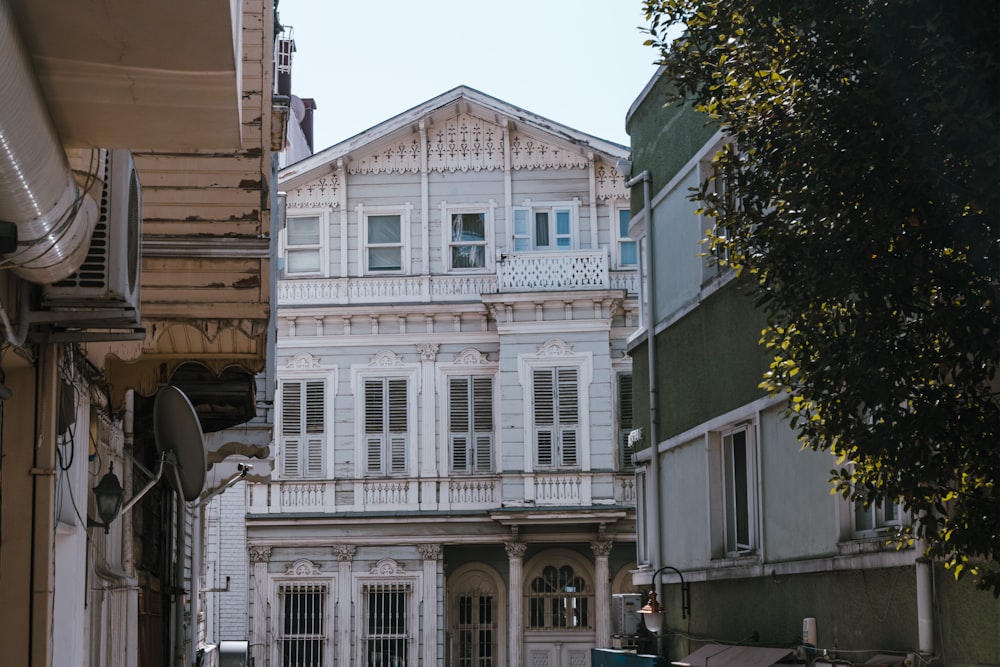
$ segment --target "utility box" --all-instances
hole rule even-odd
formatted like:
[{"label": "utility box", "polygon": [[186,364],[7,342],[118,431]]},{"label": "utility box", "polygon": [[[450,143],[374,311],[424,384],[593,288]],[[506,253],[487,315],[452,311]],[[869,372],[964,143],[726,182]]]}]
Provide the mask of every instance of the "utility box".
[{"label": "utility box", "polygon": [[643,605],[643,595],[636,593],[612,594],[611,630],[613,636],[635,637],[638,633],[638,628],[641,621],[639,611]]},{"label": "utility box", "polygon": [[249,641],[230,641],[221,641],[219,645],[219,667],[247,667],[249,650]]}]

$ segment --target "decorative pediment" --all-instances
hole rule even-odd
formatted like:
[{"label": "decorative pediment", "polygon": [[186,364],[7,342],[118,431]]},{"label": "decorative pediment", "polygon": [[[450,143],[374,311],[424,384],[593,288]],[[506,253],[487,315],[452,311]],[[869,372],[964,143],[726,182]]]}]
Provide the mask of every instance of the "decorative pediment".
[{"label": "decorative pediment", "polygon": [[405,564],[398,562],[391,558],[385,558],[370,564],[369,574],[373,574],[389,576],[394,575],[404,574]]},{"label": "decorative pediment", "polygon": [[341,185],[339,175],[335,173],[330,173],[318,179],[288,192],[286,198],[286,205],[288,209],[338,208],[340,191]]},{"label": "decorative pediment", "polygon": [[467,348],[454,355],[454,364],[459,365],[475,366],[489,364],[488,355],[473,348]]},{"label": "decorative pediment", "polygon": [[295,355],[289,360],[285,366],[286,369],[304,370],[320,368],[320,359],[307,352],[300,352]]},{"label": "decorative pediment", "polygon": [[428,168],[433,171],[443,172],[495,170],[502,169],[504,165],[504,131],[501,126],[491,123],[470,114],[461,114],[435,126],[428,131]]},{"label": "decorative pediment", "polygon": [[553,338],[538,346],[538,355],[544,357],[558,357],[573,356],[574,354],[572,347],[560,339]]},{"label": "decorative pediment", "polygon": [[300,559],[287,565],[285,572],[286,575],[297,576],[315,576],[320,574],[320,567],[315,563],[308,559]]},{"label": "decorative pediment", "polygon": [[411,135],[405,139],[388,144],[384,144],[374,152],[354,158],[348,167],[348,174],[401,173],[415,173],[420,170],[421,160],[421,147],[419,135]]},{"label": "decorative pediment", "polygon": [[599,200],[621,199],[628,200],[630,196],[631,189],[626,186],[626,180],[620,172],[612,166],[602,163],[595,164],[595,171],[597,198]]},{"label": "decorative pediment", "polygon": [[518,132],[513,132],[510,141],[511,165],[513,169],[582,168],[588,168],[588,159],[579,153],[560,148],[542,141],[535,137]]},{"label": "decorative pediment", "polygon": [[384,350],[370,357],[369,366],[374,367],[386,368],[391,367],[399,367],[404,365],[403,361],[401,356],[389,350]]}]

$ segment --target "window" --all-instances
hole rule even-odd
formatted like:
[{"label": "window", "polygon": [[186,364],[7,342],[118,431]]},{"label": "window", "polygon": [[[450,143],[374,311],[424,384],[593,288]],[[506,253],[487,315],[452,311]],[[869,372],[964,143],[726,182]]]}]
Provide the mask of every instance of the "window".
[{"label": "window", "polygon": [[366,220],[366,267],[368,272],[399,272],[403,270],[403,228],[401,214],[388,214],[386,215],[367,215]]},{"label": "window", "polygon": [[320,477],[324,475],[325,425],[325,381],[321,379],[314,380],[281,380],[281,432],[282,474],[284,478]]},{"label": "window", "polygon": [[755,548],[754,475],[752,459],[752,445],[749,425],[723,433],[722,440],[724,506],[725,516],[725,540],[726,552],[730,554],[739,554],[750,553]]},{"label": "window", "polygon": [[483,211],[469,213],[451,213],[450,220],[449,260],[451,269],[483,269],[486,265],[487,243],[486,215]]},{"label": "window", "polygon": [[364,589],[365,619],[363,644],[366,655],[362,664],[368,667],[405,667],[410,664],[408,660],[409,635],[408,610],[412,593],[410,583],[368,583]]},{"label": "window", "polygon": [[531,581],[527,595],[528,608],[527,625],[530,630],[586,630],[591,628],[590,611],[593,597],[584,579],[576,573],[571,565],[554,566],[548,565]]},{"label": "window", "polygon": [[453,377],[448,379],[449,431],[449,439],[451,454],[451,471],[462,473],[490,473],[493,468],[492,456],[493,440],[493,376]]},{"label": "window", "polygon": [[457,596],[457,622],[454,628],[457,646],[457,667],[497,667],[496,657],[497,607],[496,596],[478,591],[472,591]]},{"label": "window", "polygon": [[282,667],[324,667],[324,650],[326,642],[325,629],[325,610],[327,595],[327,586],[320,584],[283,585],[280,590],[280,606],[282,617],[280,628],[281,632],[279,640]]},{"label": "window", "polygon": [[513,211],[514,220],[513,247],[515,252],[542,250],[570,249],[575,247],[574,228],[575,208],[567,207],[515,207]]},{"label": "window", "polygon": [[619,462],[620,468],[623,472],[631,472],[635,469],[633,459],[634,445],[630,444],[629,437],[633,429],[633,388],[632,375],[628,373],[618,373],[617,378],[617,414],[619,451],[621,458]]},{"label": "window", "polygon": [[286,220],[285,241],[285,272],[288,276],[321,274],[323,270],[322,263],[322,245],[321,220],[319,216],[290,217]]},{"label": "window", "polygon": [[363,382],[363,399],[365,458],[365,473],[371,475],[401,475],[407,473],[408,417],[408,382],[406,378],[366,378]]},{"label": "window", "polygon": [[618,266],[622,268],[637,266],[638,258],[637,242],[629,237],[630,209],[617,209],[618,223]]},{"label": "window", "polygon": [[579,467],[578,437],[580,428],[579,391],[579,369],[575,367],[537,368],[532,371],[532,391],[534,411],[535,464],[540,468]]},{"label": "window", "polygon": [[[705,208],[709,210],[722,205],[732,206],[732,202],[725,201],[732,195],[727,187],[726,175],[713,161],[717,153],[725,149],[724,145],[719,144],[709,151],[699,164],[699,179],[705,186],[706,199]],[[707,282],[728,271],[728,248],[724,245],[718,245],[713,250],[707,240],[704,249],[702,281]],[[702,233],[707,228],[710,234],[724,242],[726,238],[726,230],[716,224],[717,218],[706,215],[698,216],[699,224],[703,226]]]},{"label": "window", "polygon": [[856,536],[867,536],[901,526],[901,509],[898,504],[882,500],[871,503],[866,506],[864,498],[860,497],[854,501],[853,522],[853,531]]}]

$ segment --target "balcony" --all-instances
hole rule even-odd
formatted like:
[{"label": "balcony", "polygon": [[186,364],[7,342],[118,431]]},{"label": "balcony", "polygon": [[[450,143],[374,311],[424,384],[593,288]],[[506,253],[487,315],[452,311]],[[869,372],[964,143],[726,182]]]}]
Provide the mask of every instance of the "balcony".
[{"label": "balcony", "polygon": [[568,291],[614,289],[633,294],[637,291],[637,279],[635,270],[610,272],[607,251],[601,249],[557,252],[534,252],[502,255],[498,262],[496,273],[465,273],[406,276],[380,276],[337,278],[301,278],[280,280],[278,284],[278,302],[283,306],[306,306],[411,303],[441,303],[479,300],[481,294],[544,291]]},{"label": "balcony", "polygon": [[634,507],[636,500],[633,476],[602,472],[571,472],[544,474],[521,474],[510,476],[523,480],[523,492],[515,501],[504,501],[502,476],[434,478],[395,478],[336,480],[289,480],[248,484],[248,512],[257,515],[305,514],[318,513],[322,514],[410,511],[445,512],[475,510],[491,511],[506,506],[533,506],[590,507],[596,505],[616,505]]}]

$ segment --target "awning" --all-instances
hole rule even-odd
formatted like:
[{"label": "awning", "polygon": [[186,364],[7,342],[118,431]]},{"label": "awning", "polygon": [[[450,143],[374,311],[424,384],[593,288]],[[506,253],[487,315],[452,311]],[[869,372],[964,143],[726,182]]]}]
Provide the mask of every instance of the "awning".
[{"label": "awning", "polygon": [[734,645],[706,644],[693,653],[678,661],[673,661],[671,665],[687,667],[770,667],[776,662],[793,653],[792,649]]}]

